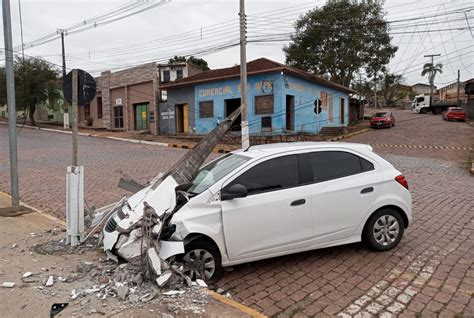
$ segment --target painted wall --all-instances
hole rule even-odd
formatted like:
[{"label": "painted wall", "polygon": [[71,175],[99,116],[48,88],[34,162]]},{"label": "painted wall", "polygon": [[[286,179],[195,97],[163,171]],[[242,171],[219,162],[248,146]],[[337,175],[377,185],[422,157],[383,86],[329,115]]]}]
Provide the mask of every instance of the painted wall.
[{"label": "painted wall", "polygon": [[[292,95],[295,97],[295,131],[319,132],[322,126],[336,127],[339,126],[347,126],[349,121],[349,97],[347,93],[341,92],[334,89],[311,82],[306,81],[290,75],[285,75],[285,94]],[[322,107],[322,111],[319,115],[314,113],[314,102],[316,98],[321,98],[321,92],[326,92],[328,97],[327,100],[327,105]],[[344,98],[344,123],[341,125],[341,98]],[[285,120],[284,114],[282,118]]]},{"label": "painted wall", "polygon": [[[310,133],[318,133],[323,126],[347,126],[349,122],[349,95],[331,88],[278,72],[274,73],[253,75],[248,77],[248,111],[249,129],[251,134],[263,134],[261,122],[262,117],[271,117],[273,135],[286,132],[286,95],[294,95],[294,131],[302,131]],[[175,113],[175,105],[189,103],[189,133],[205,134],[212,130],[226,115],[225,110],[226,100],[240,98],[240,78],[199,84],[193,87],[168,90],[167,95],[168,100],[160,106],[160,133],[165,134],[175,133],[176,118]],[[272,114],[255,114],[255,96],[274,94],[274,110]],[[213,118],[199,118],[199,102],[213,101]],[[314,111],[314,102],[316,98],[321,98],[321,92],[327,93],[327,102],[320,114],[316,115]],[[344,98],[344,121],[341,123],[341,98]]]},{"label": "painted wall", "polygon": [[172,134],[176,133],[176,105],[185,104],[187,103],[189,107],[188,122],[188,131],[191,133],[197,133],[197,130],[195,120],[195,106],[194,87],[184,87],[186,88],[174,89],[167,92],[167,103],[160,103],[159,119],[160,121],[160,134]]},{"label": "painted wall", "polygon": [[[261,133],[261,118],[265,116],[273,116],[272,121],[272,125],[273,129],[282,129],[285,124],[285,116],[274,116],[284,111],[285,107],[283,76],[279,73],[261,74],[248,77],[248,112],[249,130],[251,134]],[[236,79],[200,84],[195,86],[195,105],[197,106],[194,110],[196,121],[196,132],[199,134],[204,134],[209,132],[217,125],[219,121],[225,118],[225,99],[240,98],[240,79]],[[274,114],[255,115],[255,96],[267,95],[274,94]],[[214,100],[214,118],[199,118],[199,102],[204,101],[209,101]]]}]

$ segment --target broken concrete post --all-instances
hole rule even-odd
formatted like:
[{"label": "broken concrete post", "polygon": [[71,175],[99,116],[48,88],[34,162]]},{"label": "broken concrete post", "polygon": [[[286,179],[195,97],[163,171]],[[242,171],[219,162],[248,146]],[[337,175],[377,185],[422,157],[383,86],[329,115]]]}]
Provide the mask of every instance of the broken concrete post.
[{"label": "broken concrete post", "polygon": [[156,250],[155,247],[151,247],[153,248],[148,249],[147,253],[148,255],[149,262],[154,273],[159,276],[161,275],[161,259],[160,259]]}]

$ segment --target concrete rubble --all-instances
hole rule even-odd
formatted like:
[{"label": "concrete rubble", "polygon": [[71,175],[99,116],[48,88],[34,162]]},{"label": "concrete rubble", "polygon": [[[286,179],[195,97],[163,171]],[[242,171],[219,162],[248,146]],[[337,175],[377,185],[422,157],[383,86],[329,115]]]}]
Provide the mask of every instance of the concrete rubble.
[{"label": "concrete rubble", "polygon": [[11,288],[15,287],[15,282],[3,282],[2,285],[2,287],[7,288]]},{"label": "concrete rubble", "polygon": [[[63,292],[67,293],[67,299],[73,306],[87,309],[88,314],[106,314],[112,316],[128,308],[139,308],[149,302],[159,302],[165,306],[169,312],[176,315],[181,311],[202,314],[209,298],[203,290],[207,288],[207,282],[184,275],[185,265],[180,260],[179,256],[185,253],[184,241],[171,240],[166,231],[173,214],[179,210],[176,197],[180,186],[192,180],[199,168],[239,114],[241,110],[237,110],[217,127],[213,132],[180,160],[166,174],[160,174],[150,182],[149,186],[139,191],[148,192],[138,200],[126,197],[110,205],[93,211],[94,216],[89,216],[90,229],[81,245],[74,247],[69,246],[65,239],[55,240],[48,239],[41,243],[39,239],[60,234],[64,229],[50,229],[43,232],[29,233],[36,239],[28,255],[40,254],[47,255],[87,255],[102,244],[106,253],[97,260],[81,260],[68,270],[51,265],[39,268],[30,267],[27,272],[19,273],[20,287],[30,287],[47,297],[56,297]],[[4,288],[15,288],[15,282],[5,281],[0,285]],[[15,252],[24,253],[16,243],[10,246]],[[121,301],[118,306],[108,307],[109,302]],[[111,228],[112,219],[119,221]],[[120,211],[122,218],[116,217]]]},{"label": "concrete rubble", "polygon": [[97,209],[91,218],[90,231],[86,239],[102,230],[99,240],[103,242],[108,259],[118,262],[122,259],[127,261],[127,274],[117,274],[114,278],[115,284],[120,283],[120,286],[116,285],[116,292],[120,298],[125,299],[129,291],[129,283],[139,284],[144,281],[155,283],[158,288],[173,288],[166,296],[178,295],[184,292],[179,288],[186,287],[206,288],[207,284],[202,280],[192,282],[193,277],[189,277],[184,274],[184,264],[180,263],[177,256],[185,253],[184,241],[169,240],[170,236],[176,229],[171,230],[168,226],[172,217],[185,203],[178,203],[179,187],[190,183],[196,175],[205,160],[225,134],[239,114],[241,109],[237,109],[196,145],[192,150],[187,152],[180,160],[176,162],[168,172],[158,175],[145,187],[138,187],[136,193],[129,197],[125,197],[113,204]]}]

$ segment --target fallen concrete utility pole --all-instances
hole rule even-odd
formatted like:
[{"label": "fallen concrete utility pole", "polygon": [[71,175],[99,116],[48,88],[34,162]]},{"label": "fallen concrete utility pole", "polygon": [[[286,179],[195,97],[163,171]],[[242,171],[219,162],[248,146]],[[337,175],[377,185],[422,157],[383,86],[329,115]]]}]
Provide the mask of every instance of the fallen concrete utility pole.
[{"label": "fallen concrete utility pole", "polygon": [[184,281],[187,285],[191,286],[191,278],[183,274],[183,268],[182,264],[168,262],[169,258],[175,255],[184,253],[184,241],[168,241],[160,240],[162,232],[166,228],[177,208],[177,187],[190,183],[194,179],[203,163],[231,126],[234,121],[240,114],[240,107],[223,121],[191,150],[186,153],[167,173],[158,175],[150,184],[130,197],[96,211],[96,215],[92,223],[93,229],[88,236],[102,224],[104,224],[104,249],[110,258],[117,260],[119,256],[135,266],[141,266],[143,276],[156,282],[158,286],[163,287],[171,281]]}]

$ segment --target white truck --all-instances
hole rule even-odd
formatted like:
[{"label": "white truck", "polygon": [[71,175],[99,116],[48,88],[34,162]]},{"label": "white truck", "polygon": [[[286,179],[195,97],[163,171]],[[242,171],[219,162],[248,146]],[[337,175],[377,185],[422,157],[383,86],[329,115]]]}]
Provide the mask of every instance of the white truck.
[{"label": "white truck", "polygon": [[446,110],[450,107],[457,107],[458,105],[456,101],[432,101],[430,95],[416,95],[412,102],[412,111],[417,113],[424,114],[430,112],[433,114],[439,114]]}]

